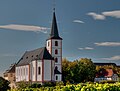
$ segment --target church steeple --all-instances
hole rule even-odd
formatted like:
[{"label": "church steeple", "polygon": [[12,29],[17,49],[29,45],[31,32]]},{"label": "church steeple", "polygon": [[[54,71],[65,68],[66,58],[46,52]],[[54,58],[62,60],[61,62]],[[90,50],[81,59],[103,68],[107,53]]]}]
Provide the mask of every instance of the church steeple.
[{"label": "church steeple", "polygon": [[62,65],[61,67],[62,63],[62,39],[59,35],[57,24],[57,22],[55,12],[55,8],[53,8],[53,15],[52,24],[51,28],[50,35],[46,42],[47,42],[46,45],[46,47],[47,49],[54,59],[54,64],[55,64],[53,68],[54,68],[53,75],[55,77],[51,77],[56,81],[62,81]]},{"label": "church steeple", "polygon": [[50,35],[49,39],[63,39],[59,37],[58,29],[57,24],[55,12],[55,10],[54,8],[53,14],[52,25]]}]

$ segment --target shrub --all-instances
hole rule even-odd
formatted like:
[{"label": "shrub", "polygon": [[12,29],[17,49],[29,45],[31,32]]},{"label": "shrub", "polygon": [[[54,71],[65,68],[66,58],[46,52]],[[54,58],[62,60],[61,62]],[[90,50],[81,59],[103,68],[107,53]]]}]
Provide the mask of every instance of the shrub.
[{"label": "shrub", "polygon": [[9,86],[10,82],[1,77],[0,78],[0,91],[6,91],[11,88]]},{"label": "shrub", "polygon": [[46,82],[42,85],[45,87],[51,87],[56,86],[55,82]]},{"label": "shrub", "polygon": [[30,88],[38,88],[42,87],[41,84],[35,83],[31,85],[30,84]]}]

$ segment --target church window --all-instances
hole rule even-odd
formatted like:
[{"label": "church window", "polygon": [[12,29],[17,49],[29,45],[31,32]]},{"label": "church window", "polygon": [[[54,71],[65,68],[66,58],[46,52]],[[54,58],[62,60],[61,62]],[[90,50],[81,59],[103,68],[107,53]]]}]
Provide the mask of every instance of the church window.
[{"label": "church window", "polygon": [[23,70],[25,76],[25,67]]},{"label": "church window", "polygon": [[56,54],[58,54],[58,50],[56,48],[55,53]]},{"label": "church window", "polygon": [[55,62],[57,63],[58,62],[58,58],[55,58]]},{"label": "church window", "polygon": [[34,74],[34,66],[33,68],[33,76]]},{"label": "church window", "polygon": [[28,68],[26,68],[26,76],[28,73]]},{"label": "church window", "polygon": [[56,76],[56,80],[58,80],[58,76]]},{"label": "church window", "polygon": [[28,59],[28,57],[25,58]]},{"label": "church window", "polygon": [[22,68],[20,70],[21,72],[21,76],[22,74]]},{"label": "church window", "polygon": [[48,48],[49,46],[49,41],[48,43]]},{"label": "church window", "polygon": [[38,55],[35,56],[38,57]]},{"label": "church window", "polygon": [[55,41],[55,46],[58,46],[58,41]]},{"label": "church window", "polygon": [[42,74],[41,73],[41,69],[42,68],[38,67],[38,75]]}]

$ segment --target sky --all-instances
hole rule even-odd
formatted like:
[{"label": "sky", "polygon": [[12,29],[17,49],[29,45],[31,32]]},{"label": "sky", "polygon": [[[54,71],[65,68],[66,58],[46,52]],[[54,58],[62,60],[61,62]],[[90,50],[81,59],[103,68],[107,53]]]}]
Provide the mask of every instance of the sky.
[{"label": "sky", "polygon": [[57,22],[60,36],[63,38],[63,58],[66,58],[71,61],[82,58],[91,58],[93,62],[102,62],[115,63],[120,66],[120,0],[65,0],[56,0],[55,4],[52,2],[55,0],[0,0],[0,75],[7,70],[12,63],[18,62],[18,61],[24,53],[26,51],[33,50],[37,48],[44,47],[46,44],[46,39],[48,38],[50,31],[52,19],[53,9],[54,6],[56,8],[55,13],[56,11]]}]

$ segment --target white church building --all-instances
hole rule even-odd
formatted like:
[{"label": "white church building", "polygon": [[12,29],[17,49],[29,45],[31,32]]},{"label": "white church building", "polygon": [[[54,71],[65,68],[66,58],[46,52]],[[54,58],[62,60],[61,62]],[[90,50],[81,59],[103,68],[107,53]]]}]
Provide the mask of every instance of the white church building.
[{"label": "white church building", "polygon": [[49,38],[46,41],[46,47],[44,47],[29,51],[26,51],[16,65],[15,72],[16,78],[16,82],[24,81],[29,82],[34,82],[41,83],[55,81],[62,81],[62,39],[59,35],[58,31],[56,18],[55,11],[53,13],[53,17],[51,30]]}]

